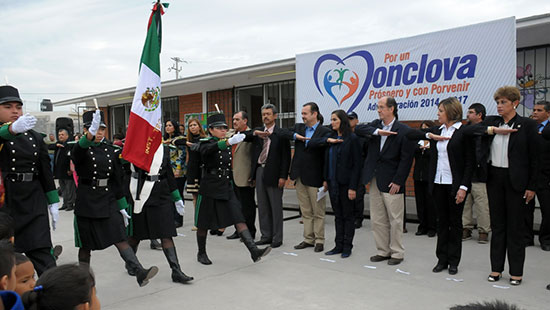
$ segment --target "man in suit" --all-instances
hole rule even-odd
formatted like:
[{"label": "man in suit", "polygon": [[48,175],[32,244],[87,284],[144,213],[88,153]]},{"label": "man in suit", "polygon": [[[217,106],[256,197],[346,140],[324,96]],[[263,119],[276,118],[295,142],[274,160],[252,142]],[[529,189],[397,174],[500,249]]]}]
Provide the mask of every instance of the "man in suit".
[{"label": "man in suit", "polygon": [[397,103],[393,97],[383,97],[378,102],[377,112],[380,118],[366,125],[356,125],[355,134],[368,138],[368,152],[362,175],[363,184],[370,184],[370,211],[372,227],[378,253],[369,259],[373,262],[388,260],[388,265],[398,265],[404,260],[404,248],[402,242],[404,211],[404,201],[405,183],[411,167],[414,154],[414,142],[406,137],[409,127],[397,121]]},{"label": "man in suit", "polygon": [[281,246],[283,239],[283,220],[282,197],[285,183],[288,178],[291,154],[289,141],[285,136],[281,129],[275,124],[277,117],[277,108],[271,104],[265,104],[261,109],[264,126],[256,129],[255,131],[246,133],[246,142],[253,142],[253,154],[251,164],[251,174],[256,184],[256,191],[258,202],[258,212],[260,225],[261,239],[255,244],[259,245],[270,244],[274,248]]},{"label": "man in suit", "polygon": [[[477,136],[473,142],[475,150],[475,166],[472,178],[472,184],[470,193],[467,197],[465,202],[462,220],[463,228],[462,241],[472,239],[472,231],[474,227],[474,221],[473,217],[474,209],[477,216],[478,243],[483,244],[488,243],[488,235],[491,230],[490,223],[489,207],[486,187],[487,171],[488,142],[487,137]],[[480,123],[485,119],[486,113],[485,107],[479,103],[474,103],[469,108],[467,113],[468,125],[474,125]]]},{"label": "man in suit", "polygon": [[[255,224],[256,214],[256,204],[254,194],[254,186],[251,175],[251,166],[252,150],[253,146],[251,142],[244,142],[232,145],[232,169],[234,188],[237,198],[240,202],[242,212],[245,218],[245,222],[253,238],[255,238],[256,230]],[[239,111],[233,115],[233,134],[249,131],[248,122],[248,114],[244,111]],[[232,235],[228,236],[227,239],[236,239],[240,238],[236,230]]]},{"label": "man in suit", "polygon": [[63,206],[59,209],[70,211],[74,209],[74,205],[76,198],[76,186],[73,177],[73,172],[70,168],[70,160],[72,144],[69,144],[69,131],[62,127],[58,132],[58,140],[56,144],[49,145],[48,148],[54,150],[54,178],[59,180],[60,189],[63,199]]},{"label": "man in suit", "polygon": [[[539,240],[542,250],[546,251],[550,251],[550,155],[550,141],[543,139],[541,134],[544,129],[549,126],[550,106],[550,102],[546,101],[539,101],[534,105],[532,117],[537,123],[537,127],[539,135],[537,137],[539,148],[538,154],[539,158],[538,172],[536,188],[536,196],[540,204],[540,209],[542,216],[542,220],[539,232]],[[526,245],[534,245],[534,237],[533,226],[534,222],[535,200],[533,199],[526,209],[526,216],[525,220],[526,228]]]},{"label": "man in suit", "polygon": [[296,181],[296,191],[300,206],[304,228],[304,240],[293,248],[298,249],[304,249],[310,247],[314,247],[314,252],[320,252],[324,250],[325,234],[324,224],[325,220],[326,196],[317,202],[317,194],[318,190],[323,184],[324,150],[326,149],[322,146],[314,147],[310,140],[326,138],[330,135],[331,130],[326,127],[322,126],[323,118],[319,111],[318,105],[312,101],[303,105],[301,113],[304,123],[295,124],[294,128],[286,131],[288,138],[295,140],[295,150],[290,172],[290,179]]},{"label": "man in suit", "polygon": [[[364,196],[366,192],[365,184],[360,184],[357,189],[356,199],[354,200],[355,228],[357,229],[362,227],[362,223],[364,219]],[[368,150],[368,143],[364,137],[358,137],[361,149],[362,163],[363,164],[366,159],[367,154]],[[359,122],[357,113],[352,111],[348,113],[348,117],[350,121],[350,125],[353,132],[359,123]],[[362,169],[362,164],[360,168]],[[362,180],[359,181],[362,183]]]}]

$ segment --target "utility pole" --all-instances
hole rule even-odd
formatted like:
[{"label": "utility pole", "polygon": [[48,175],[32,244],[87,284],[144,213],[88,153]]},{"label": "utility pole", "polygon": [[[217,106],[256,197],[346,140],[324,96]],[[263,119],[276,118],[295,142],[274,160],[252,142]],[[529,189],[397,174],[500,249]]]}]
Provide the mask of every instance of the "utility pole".
[{"label": "utility pole", "polygon": [[178,57],[171,57],[171,59],[175,62],[173,66],[167,69],[170,73],[172,70],[175,71],[176,75],[176,79],[179,79],[179,73],[182,69],[183,68],[178,65],[181,63],[188,63],[188,62]]}]

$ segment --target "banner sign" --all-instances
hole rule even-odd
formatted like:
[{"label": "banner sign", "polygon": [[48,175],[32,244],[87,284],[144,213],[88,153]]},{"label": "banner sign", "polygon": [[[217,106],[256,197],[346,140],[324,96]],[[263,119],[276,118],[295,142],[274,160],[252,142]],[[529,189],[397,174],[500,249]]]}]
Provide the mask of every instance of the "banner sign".
[{"label": "banner sign", "polygon": [[[398,104],[399,120],[420,120],[437,119],[437,106],[440,101],[449,97],[456,97],[463,105],[464,117],[470,105],[477,102],[484,104],[488,115],[496,114],[496,106],[492,96],[498,87],[515,84],[516,62],[516,40],[515,17],[504,19],[437,32],[401,39],[355,47],[296,55],[296,69],[297,91],[296,111],[300,111],[303,104],[312,101],[319,105],[321,113],[328,119],[332,111],[342,109],[347,112],[356,111],[361,122],[368,122],[378,118],[377,109],[377,101],[384,96],[393,96]],[[297,122],[301,122],[301,115],[297,112]]]}]

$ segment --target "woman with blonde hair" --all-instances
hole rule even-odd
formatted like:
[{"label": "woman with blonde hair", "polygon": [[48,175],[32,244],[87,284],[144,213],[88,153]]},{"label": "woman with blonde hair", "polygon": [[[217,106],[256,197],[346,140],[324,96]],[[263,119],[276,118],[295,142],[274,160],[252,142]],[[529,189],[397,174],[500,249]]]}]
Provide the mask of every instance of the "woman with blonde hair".
[{"label": "woman with blonde hair", "polygon": [[[190,118],[187,123],[187,132],[186,136],[187,140],[187,175],[186,173],[187,181],[187,192],[192,194],[193,200],[193,206],[195,206],[197,200],[201,175],[201,159],[200,152],[198,149],[198,144],[200,143],[200,139],[207,137],[207,136],[200,122],[197,118]],[[197,145],[197,147],[193,149],[193,145]],[[195,226],[192,230],[196,230]]]}]

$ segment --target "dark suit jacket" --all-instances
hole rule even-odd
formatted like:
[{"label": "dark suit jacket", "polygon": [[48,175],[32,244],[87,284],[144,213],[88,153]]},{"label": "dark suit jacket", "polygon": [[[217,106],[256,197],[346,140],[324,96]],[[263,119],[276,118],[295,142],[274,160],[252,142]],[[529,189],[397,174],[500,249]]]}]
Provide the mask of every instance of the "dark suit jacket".
[{"label": "dark suit jacket", "polygon": [[[326,138],[330,136],[332,131],[328,128],[319,123],[310,140],[307,144],[305,142],[297,140],[295,142],[295,149],[290,170],[290,179],[295,180],[299,178],[304,185],[314,187],[321,187],[324,179],[323,174],[325,154],[325,148],[323,144],[314,142],[326,141]],[[288,139],[293,139],[294,133],[304,136],[306,127],[304,123],[298,123],[291,129],[280,129]]]},{"label": "dark suit jacket", "polygon": [[375,130],[384,128],[381,120],[376,120],[366,125],[357,125],[355,132],[356,134],[367,138],[368,148],[368,153],[364,165],[362,177],[363,184],[367,184],[371,182],[372,178],[376,177],[378,188],[381,192],[388,193],[390,182],[401,186],[399,193],[405,193],[405,183],[411,167],[414,153],[414,141],[407,139],[406,134],[410,128],[396,120],[390,130],[399,133],[387,137],[382,150],[380,150],[381,137],[373,134]]},{"label": "dark suit jacket", "polygon": [[[510,180],[514,189],[519,192],[523,192],[526,190],[536,191],[538,155],[537,134],[537,124],[534,120],[520,116],[516,114],[516,116],[509,122],[514,124],[513,128],[519,131],[511,133],[508,148],[508,155]],[[465,127],[465,134],[477,136],[487,136],[487,126],[498,126],[505,122],[501,116],[488,116],[484,121],[478,124]],[[490,146],[494,138],[494,135],[490,135],[488,141]]]},{"label": "dark suit jacket", "polygon": [[[456,129],[447,145],[447,151],[452,177],[451,195],[455,196],[458,191],[460,186],[466,186],[470,191],[471,187],[471,182],[475,161],[474,151],[471,137],[465,136],[464,131],[467,125],[463,125],[458,129]],[[428,181],[430,185],[430,191],[432,191],[437,170],[438,154],[437,145],[442,142],[430,140],[431,142],[430,152],[429,173]],[[426,139],[425,135],[428,131],[439,136],[442,131],[438,125],[424,130],[411,129],[407,135],[408,139],[418,140],[422,140]]]},{"label": "dark suit jacket", "polygon": [[[70,171],[70,161],[71,151],[74,144],[68,144],[67,141],[63,143],[58,141],[56,143],[48,146],[48,149],[54,150],[54,154],[53,171],[55,179],[72,179],[74,175],[70,175],[66,172]],[[62,144],[64,147],[58,147],[57,144]]]},{"label": "dark suit jacket", "polygon": [[[539,152],[538,150],[539,158],[539,165],[538,167],[539,171],[538,175],[537,182],[538,189],[544,188],[546,189],[550,189],[550,141],[546,139],[550,139],[550,122],[548,122],[544,128],[542,134],[538,135],[539,145]],[[544,135],[546,131],[546,136]]]},{"label": "dark suit jacket", "polygon": [[[285,135],[279,127],[275,126],[273,133],[268,137],[271,141],[270,147],[264,170],[264,184],[267,186],[278,186],[278,179],[280,178],[287,179],[289,174],[290,160],[291,162],[290,144]],[[253,154],[251,164],[251,179],[255,181],[256,175],[256,170],[258,167],[258,159],[262,150],[264,141],[263,139],[253,135],[253,131],[244,132],[246,136],[245,141],[249,142],[253,142]],[[260,127],[253,130],[265,131],[265,127]]]},{"label": "dark suit jacket", "polygon": [[343,138],[343,142],[339,144],[327,144],[327,138],[337,138],[337,133],[332,131],[330,136],[317,139],[313,139],[308,143],[308,147],[321,147],[326,146],[324,156],[324,166],[323,171],[324,179],[328,181],[334,182],[334,180],[329,180],[330,158],[330,150],[332,149],[332,155],[335,162],[334,171],[334,177],[336,182],[340,185],[347,185],[348,189],[357,190],[360,185],[361,157],[361,146],[358,137],[353,133]]}]

